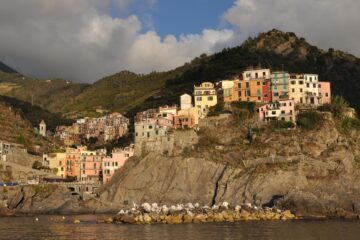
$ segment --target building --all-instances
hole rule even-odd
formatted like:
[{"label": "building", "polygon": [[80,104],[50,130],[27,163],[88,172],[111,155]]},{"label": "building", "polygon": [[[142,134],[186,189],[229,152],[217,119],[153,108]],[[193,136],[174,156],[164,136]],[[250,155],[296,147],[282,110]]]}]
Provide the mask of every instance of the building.
[{"label": "building", "polygon": [[180,109],[182,110],[186,110],[194,106],[192,104],[192,99],[191,95],[187,94],[184,94],[180,96]]},{"label": "building", "polygon": [[185,94],[181,96],[180,97],[180,107],[181,105],[180,111],[179,109],[176,116],[175,117],[174,129],[183,129],[192,128],[197,125],[198,125],[199,121],[199,109],[195,107],[193,107],[192,103],[192,99],[190,95],[186,94]]},{"label": "building", "polygon": [[101,150],[91,151],[82,151],[81,153],[80,166],[78,178],[81,182],[102,182],[103,180],[103,168],[102,164],[103,160],[106,156],[106,150],[104,149],[99,149]]},{"label": "building", "polygon": [[304,74],[305,82],[305,103],[308,105],[317,106],[321,104],[321,95],[319,89],[320,87],[317,74]]},{"label": "building", "polygon": [[304,104],[305,102],[305,79],[303,74],[291,74],[290,76],[289,95],[289,99],[294,100],[295,103],[298,104]]},{"label": "building", "polygon": [[217,95],[214,84],[209,82],[204,82],[198,86],[194,86],[194,89],[195,107],[199,108],[200,118],[204,118],[208,113],[210,108],[211,107],[215,106],[217,103]]},{"label": "building", "polygon": [[296,122],[295,103],[293,100],[281,100],[281,101],[269,103],[259,107],[258,112],[259,116],[258,118],[260,122],[265,122],[267,123],[273,121],[289,121]]},{"label": "building", "polygon": [[240,77],[240,79],[235,81],[235,87],[234,91],[237,92],[238,101],[244,101],[263,102],[269,100],[269,89],[264,89],[264,87],[268,85],[271,77],[271,73],[270,69],[255,69],[249,70],[244,71]]},{"label": "building", "polygon": [[134,155],[134,145],[129,145],[131,146],[120,149],[115,149],[110,156],[103,159],[103,169],[104,167],[103,174],[103,183],[107,183],[112,177],[116,171],[124,165],[127,160],[128,159]]},{"label": "building", "polygon": [[272,101],[275,102],[282,100],[290,99],[289,98],[289,90],[290,74],[286,72],[275,72],[271,74],[271,85]]},{"label": "building", "polygon": [[47,154],[43,154],[43,166],[48,167],[53,171],[53,173],[62,178],[65,178],[66,176],[66,153],[51,153]]},{"label": "building", "polygon": [[135,122],[134,126],[135,128],[135,143],[142,142],[140,141],[147,140],[155,140],[159,138],[167,135],[168,131],[171,127],[160,125],[157,122],[156,118],[150,118],[139,122]]},{"label": "building", "polygon": [[237,100],[237,99],[234,93],[234,86],[235,82],[232,80],[222,80],[219,84],[220,91],[222,95],[222,101],[225,102],[232,102]]},{"label": "building", "polygon": [[319,92],[321,97],[321,104],[331,104],[331,83],[329,82],[319,82],[319,86],[320,86]]},{"label": "building", "polygon": [[122,114],[114,112],[108,115],[98,118],[87,118],[79,119],[71,126],[67,127],[63,126],[59,126],[56,128],[55,137],[61,141],[66,146],[81,145],[81,139],[88,139],[92,138],[96,139],[101,142],[105,143],[110,141],[115,140],[127,134],[128,130],[129,123],[129,119],[123,116]]},{"label": "building", "polygon": [[44,120],[42,120],[39,125],[39,135],[44,136],[42,137],[46,137],[46,131],[47,133],[46,128],[46,124]]}]

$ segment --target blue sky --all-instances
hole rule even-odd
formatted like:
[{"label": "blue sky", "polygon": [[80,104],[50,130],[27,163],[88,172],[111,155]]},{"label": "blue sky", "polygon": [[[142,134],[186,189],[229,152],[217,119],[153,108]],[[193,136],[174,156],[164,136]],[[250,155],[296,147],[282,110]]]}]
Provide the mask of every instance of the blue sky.
[{"label": "blue sky", "polygon": [[140,19],[143,25],[143,31],[154,30],[162,37],[164,37],[169,34],[177,36],[183,34],[196,33],[200,33],[205,29],[217,29],[226,27],[226,23],[221,20],[222,15],[234,4],[234,0],[165,0],[152,0],[151,3],[141,0],[136,0],[127,8],[121,12],[115,8],[112,9],[112,15],[115,17],[122,17],[134,14]]},{"label": "blue sky", "polygon": [[231,7],[234,1],[232,0],[184,0],[180,1],[168,0],[159,0],[153,12],[153,21],[155,28],[159,35],[163,36],[167,34],[172,34],[177,35],[189,33],[198,33],[205,29],[211,28],[216,29],[223,25],[220,18],[225,11]]}]

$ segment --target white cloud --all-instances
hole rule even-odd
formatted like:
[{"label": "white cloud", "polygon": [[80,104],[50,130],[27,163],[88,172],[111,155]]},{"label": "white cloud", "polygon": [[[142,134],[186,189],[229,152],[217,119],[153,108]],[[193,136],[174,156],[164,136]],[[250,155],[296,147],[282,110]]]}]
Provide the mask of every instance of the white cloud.
[{"label": "white cloud", "polygon": [[332,47],[358,54],[360,54],[360,49],[358,45],[358,40],[360,37],[360,30],[359,26],[360,20],[360,16],[358,13],[360,10],[360,1],[356,0],[265,0],[236,0],[233,6],[223,16],[224,20],[233,25],[236,30],[240,32],[243,36],[253,36],[260,32],[267,31],[273,28],[277,28],[282,30],[295,32],[298,36],[303,36],[312,43],[321,47],[326,48]]},{"label": "white cloud", "polygon": [[[104,76],[126,69],[142,73],[153,71],[168,70],[178,66],[202,53],[211,53],[231,43],[234,33],[230,30],[204,30],[202,34],[186,35],[180,36],[179,39],[170,35],[162,40],[154,30],[142,34],[142,25],[137,16],[132,16],[125,18],[119,18],[111,17],[108,13],[108,8],[115,5],[119,8],[126,8],[133,0],[108,0],[99,2],[94,0],[51,0],[47,1],[39,0],[24,1],[20,0],[5,0],[0,3],[0,59],[7,63],[24,74],[42,77],[58,77],[85,82],[92,82]],[[156,2],[153,0],[145,0],[150,7]]]}]

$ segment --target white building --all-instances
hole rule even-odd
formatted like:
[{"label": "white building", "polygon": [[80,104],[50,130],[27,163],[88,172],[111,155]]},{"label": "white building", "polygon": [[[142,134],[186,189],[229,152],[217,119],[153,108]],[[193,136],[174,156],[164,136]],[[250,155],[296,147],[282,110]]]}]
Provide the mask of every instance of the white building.
[{"label": "white building", "polygon": [[254,70],[248,70],[243,72],[243,79],[244,81],[248,81],[254,79],[270,79],[271,77],[271,73],[270,69],[256,69]]},{"label": "white building", "polygon": [[320,105],[321,101],[320,87],[317,74],[304,74],[305,84],[305,102],[306,104],[315,105],[315,106]]},{"label": "white building", "polygon": [[46,122],[45,124],[44,120],[42,120],[39,125],[39,134],[44,137],[46,137]]},{"label": "white building", "polygon": [[184,94],[180,96],[180,106],[181,110],[186,110],[192,108],[192,99],[191,95],[188,94]]}]

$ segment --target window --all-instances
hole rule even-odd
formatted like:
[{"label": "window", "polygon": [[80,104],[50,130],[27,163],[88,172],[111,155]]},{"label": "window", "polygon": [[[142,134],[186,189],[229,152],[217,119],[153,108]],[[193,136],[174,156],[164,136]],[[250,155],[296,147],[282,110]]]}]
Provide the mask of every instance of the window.
[{"label": "window", "polygon": [[293,94],[295,91],[295,89],[293,87],[292,90]]},{"label": "window", "polygon": [[241,91],[238,91],[238,96],[241,97]]},{"label": "window", "polygon": [[202,97],[196,97],[197,102],[198,101],[202,101]]},{"label": "window", "polygon": [[96,163],[94,163],[93,166],[94,169],[96,169]]},{"label": "window", "polygon": [[257,80],[257,85],[260,86],[260,82],[258,81]]},{"label": "window", "polygon": [[259,88],[257,91],[257,95],[260,96],[261,94],[261,92]]},{"label": "window", "polygon": [[289,106],[292,106],[292,102],[289,102]]},{"label": "window", "polygon": [[279,93],[274,93],[274,96],[278,97],[279,95]]},{"label": "window", "polygon": [[308,82],[306,85],[309,89],[310,85]]},{"label": "window", "polygon": [[262,100],[261,99],[261,97],[258,97],[258,101]]},{"label": "window", "polygon": [[272,111],[272,115],[275,115],[276,113],[276,111]]},{"label": "window", "polygon": [[150,133],[148,131],[147,135],[148,139],[150,137]]},{"label": "window", "polygon": [[299,84],[302,85],[305,83],[303,81],[299,81]]},{"label": "window", "polygon": [[316,84],[313,84],[313,88],[316,88]]},{"label": "window", "polygon": [[303,99],[304,98],[300,97],[300,103],[303,103]]},{"label": "window", "polygon": [[149,129],[153,129],[153,126],[151,125],[148,126]]},{"label": "window", "polygon": [[266,72],[263,72],[263,77],[267,76],[266,75]]},{"label": "window", "polygon": [[246,88],[249,88],[249,83],[247,81],[246,85]]},{"label": "window", "polygon": [[281,111],[281,114],[285,114],[285,111]]},{"label": "window", "polygon": [[208,101],[213,101],[213,97],[211,96],[209,96],[208,99]]},{"label": "window", "polygon": [[258,78],[258,73],[255,73],[255,78]]},{"label": "window", "polygon": [[301,94],[303,91],[303,89],[301,87],[300,90]]},{"label": "window", "polygon": [[290,110],[290,114],[294,113],[292,112],[294,111]]},{"label": "window", "polygon": [[294,85],[297,83],[295,81],[291,81],[291,84]]},{"label": "window", "polygon": [[312,77],[310,77],[310,82],[312,82]]},{"label": "window", "polygon": [[325,93],[325,96],[328,97],[330,95],[327,93]]},{"label": "window", "polygon": [[238,83],[238,87],[240,90],[241,87],[241,83]]}]

